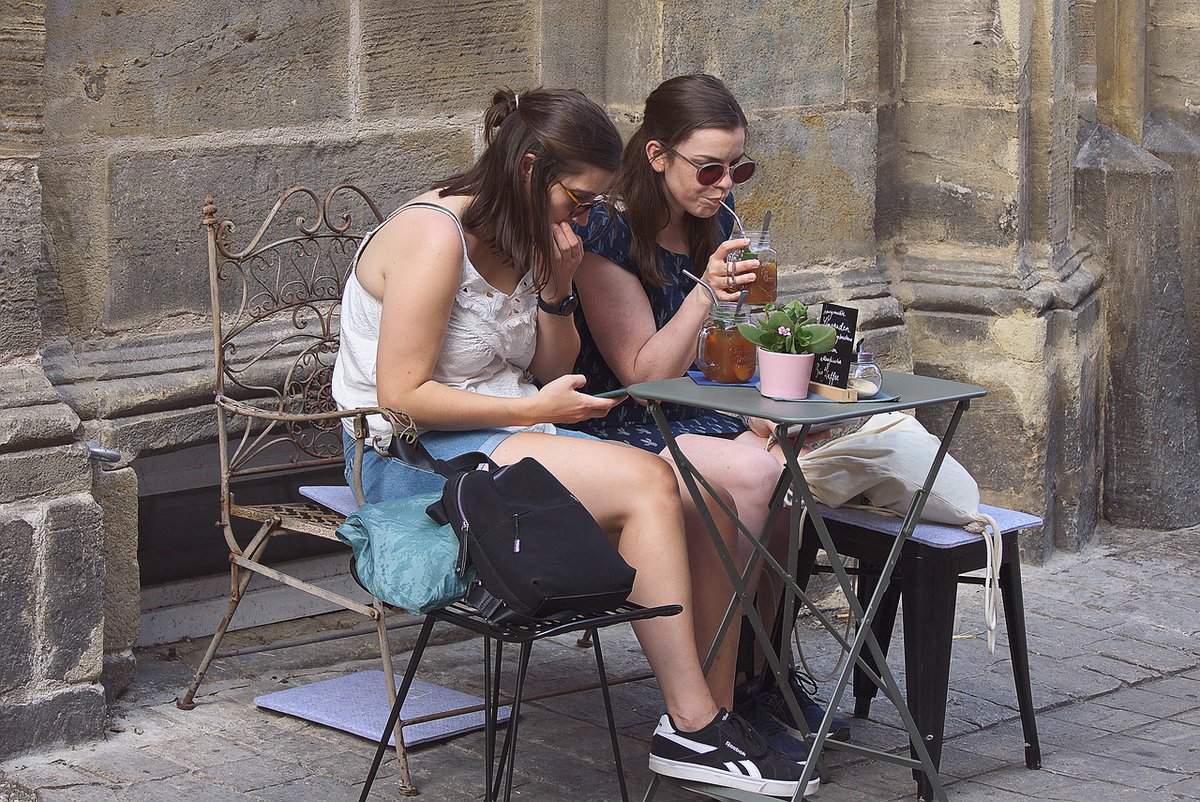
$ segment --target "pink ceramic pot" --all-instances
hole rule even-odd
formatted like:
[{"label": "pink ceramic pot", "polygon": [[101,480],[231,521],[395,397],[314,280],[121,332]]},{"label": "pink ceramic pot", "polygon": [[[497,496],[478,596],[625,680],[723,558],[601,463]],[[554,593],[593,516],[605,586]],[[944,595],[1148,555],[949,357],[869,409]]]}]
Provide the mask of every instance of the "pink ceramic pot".
[{"label": "pink ceramic pot", "polygon": [[757,348],[758,367],[760,379],[759,390],[764,397],[781,400],[801,400],[807,398],[814,360],[814,354],[790,354],[770,352]]}]

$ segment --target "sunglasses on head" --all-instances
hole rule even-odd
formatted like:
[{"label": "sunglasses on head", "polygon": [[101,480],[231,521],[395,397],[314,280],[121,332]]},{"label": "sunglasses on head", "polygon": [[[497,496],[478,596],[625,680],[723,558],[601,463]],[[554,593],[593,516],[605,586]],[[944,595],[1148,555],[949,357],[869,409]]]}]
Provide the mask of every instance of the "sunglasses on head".
[{"label": "sunglasses on head", "polygon": [[734,184],[739,184],[748,180],[754,175],[757,165],[753,160],[745,159],[731,166],[727,167],[724,163],[718,162],[699,163],[672,148],[665,149],[678,156],[696,168],[696,180],[703,186],[711,186],[721,181],[728,170],[731,179]]},{"label": "sunglasses on head", "polygon": [[574,217],[605,202],[605,197],[603,194],[594,196],[590,199],[584,200],[579,195],[564,184],[559,183],[569,198],[575,205],[570,216]]}]

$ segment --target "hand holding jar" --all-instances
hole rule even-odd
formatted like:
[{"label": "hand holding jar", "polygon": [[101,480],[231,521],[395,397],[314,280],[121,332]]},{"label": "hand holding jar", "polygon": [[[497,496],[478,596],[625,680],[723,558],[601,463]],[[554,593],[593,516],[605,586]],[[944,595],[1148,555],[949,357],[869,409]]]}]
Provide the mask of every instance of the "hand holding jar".
[{"label": "hand holding jar", "polygon": [[730,255],[740,253],[750,245],[750,241],[745,238],[725,240],[709,258],[703,278],[716,294],[721,302],[736,302],[742,290],[749,289],[756,279],[759,263],[758,259],[729,260]]}]

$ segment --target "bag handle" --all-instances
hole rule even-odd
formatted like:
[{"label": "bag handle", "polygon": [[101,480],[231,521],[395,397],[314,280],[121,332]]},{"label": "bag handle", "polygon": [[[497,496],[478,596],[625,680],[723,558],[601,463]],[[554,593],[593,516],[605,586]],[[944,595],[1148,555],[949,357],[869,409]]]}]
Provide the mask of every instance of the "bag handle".
[{"label": "bag handle", "polygon": [[388,455],[410,466],[438,474],[448,479],[460,472],[477,469],[480,464],[487,464],[489,470],[497,470],[498,466],[483,452],[471,452],[460,455],[449,460],[440,460],[431,455],[419,438],[412,442],[404,438],[393,437],[388,447]]}]

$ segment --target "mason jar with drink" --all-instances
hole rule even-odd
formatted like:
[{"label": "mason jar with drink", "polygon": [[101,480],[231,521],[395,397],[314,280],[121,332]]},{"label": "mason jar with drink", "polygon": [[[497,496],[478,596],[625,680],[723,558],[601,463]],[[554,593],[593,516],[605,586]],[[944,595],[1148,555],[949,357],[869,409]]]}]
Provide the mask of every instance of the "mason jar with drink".
[{"label": "mason jar with drink", "polygon": [[747,304],[757,307],[777,301],[778,261],[777,252],[771,247],[769,233],[765,230],[747,230],[741,233],[742,237],[751,241],[747,247],[730,253],[725,260],[730,263],[755,259],[759,261],[755,279],[748,287]]},{"label": "mason jar with drink", "polygon": [[712,306],[708,318],[699,333],[698,362],[703,375],[711,381],[730,384],[746,383],[754,376],[756,369],[756,348],[739,333],[737,326],[750,321],[750,312],[747,308],[738,309],[737,303],[720,303]]}]

